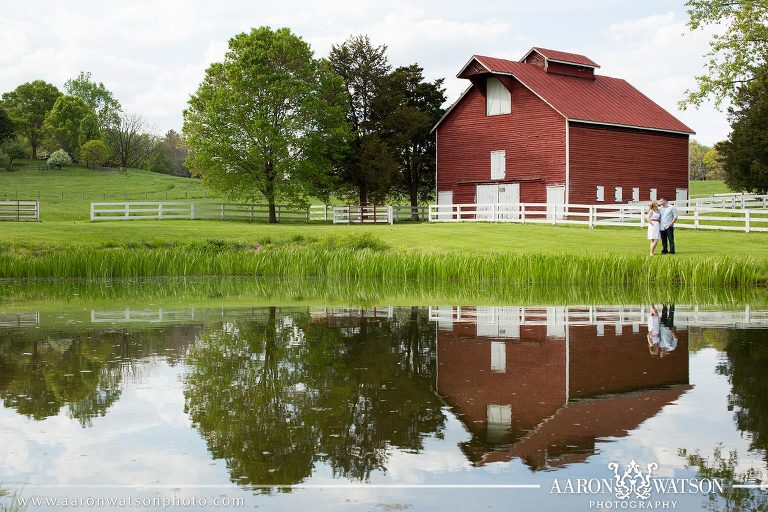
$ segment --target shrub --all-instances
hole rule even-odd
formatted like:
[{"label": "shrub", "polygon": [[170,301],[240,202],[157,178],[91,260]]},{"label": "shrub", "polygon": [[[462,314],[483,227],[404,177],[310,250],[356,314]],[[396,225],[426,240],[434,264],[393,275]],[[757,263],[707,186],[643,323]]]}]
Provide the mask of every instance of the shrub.
[{"label": "shrub", "polygon": [[109,155],[109,151],[105,143],[100,140],[89,140],[82,145],[79,153],[80,161],[88,167],[96,167],[105,163]]},{"label": "shrub", "polygon": [[17,139],[13,138],[5,141],[0,146],[0,150],[8,157],[9,161],[6,165],[7,169],[11,171],[12,167],[13,161],[24,158],[26,154],[26,148],[23,142]]},{"label": "shrub", "polygon": [[67,152],[62,149],[60,149],[53,152],[49,157],[47,162],[49,168],[54,167],[59,169],[64,166],[68,166],[72,164],[72,160],[70,156]]},{"label": "shrub", "polygon": [[10,167],[11,161],[7,154],[3,153],[5,152],[0,151],[0,169],[9,169]]}]

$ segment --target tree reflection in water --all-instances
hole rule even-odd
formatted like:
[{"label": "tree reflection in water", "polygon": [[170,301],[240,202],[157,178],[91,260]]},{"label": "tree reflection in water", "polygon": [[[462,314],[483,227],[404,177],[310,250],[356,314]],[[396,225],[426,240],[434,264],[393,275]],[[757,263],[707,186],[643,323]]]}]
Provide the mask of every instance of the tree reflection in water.
[{"label": "tree reflection in water", "polygon": [[210,331],[188,356],[189,372],[185,377],[185,409],[206,440],[214,457],[226,459],[233,481],[261,485],[294,484],[311,475],[317,462],[328,463],[335,477],[367,481],[374,470],[385,470],[389,449],[421,450],[425,435],[440,435],[445,420],[435,389],[435,330],[422,308],[400,309],[392,319],[357,315],[312,314],[309,309],[266,308],[261,319],[228,322],[222,329]]}]

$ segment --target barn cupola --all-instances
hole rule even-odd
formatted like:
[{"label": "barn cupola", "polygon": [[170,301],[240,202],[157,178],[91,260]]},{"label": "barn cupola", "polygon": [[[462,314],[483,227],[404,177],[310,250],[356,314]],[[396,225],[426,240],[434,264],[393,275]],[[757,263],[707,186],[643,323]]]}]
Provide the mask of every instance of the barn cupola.
[{"label": "barn cupola", "polygon": [[594,73],[595,69],[601,67],[595,62],[583,55],[536,47],[532,47],[519,62],[538,66],[548,73],[553,74],[562,75],[594,80],[595,76]]}]

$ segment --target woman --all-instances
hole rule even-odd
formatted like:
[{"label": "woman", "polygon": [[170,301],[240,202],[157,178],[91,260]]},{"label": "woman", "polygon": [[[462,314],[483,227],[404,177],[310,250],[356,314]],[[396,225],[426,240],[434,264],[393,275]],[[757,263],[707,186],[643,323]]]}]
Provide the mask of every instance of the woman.
[{"label": "woman", "polygon": [[652,201],[649,206],[649,210],[647,218],[648,224],[648,234],[647,236],[650,241],[650,256],[654,256],[655,249],[659,242],[660,236],[660,214],[658,210],[658,206],[656,202]]}]

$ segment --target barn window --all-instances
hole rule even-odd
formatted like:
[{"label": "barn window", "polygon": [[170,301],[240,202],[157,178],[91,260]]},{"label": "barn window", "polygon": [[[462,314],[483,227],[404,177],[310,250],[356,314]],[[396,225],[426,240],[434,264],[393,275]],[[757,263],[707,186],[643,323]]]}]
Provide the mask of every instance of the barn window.
[{"label": "barn window", "polygon": [[596,201],[604,201],[604,187],[602,186],[597,186],[596,189]]},{"label": "barn window", "polygon": [[506,342],[491,342],[491,372],[496,373],[506,373]]},{"label": "barn window", "polygon": [[487,115],[491,116],[511,113],[511,93],[502,83],[498,78],[487,78],[486,85]]},{"label": "barn window", "polygon": [[615,191],[614,198],[616,203],[618,203],[622,202],[622,187],[615,187]]},{"label": "barn window", "polygon": [[499,151],[493,151],[490,153],[491,163],[491,179],[497,180],[505,178],[505,172],[506,162],[505,153],[504,149]]},{"label": "barn window", "polygon": [[633,201],[639,201],[640,199],[640,188],[638,187],[633,187],[632,192],[632,197]]},{"label": "barn window", "polygon": [[650,191],[649,197],[651,201],[655,201],[657,198],[657,189],[655,188],[651,188]]}]

